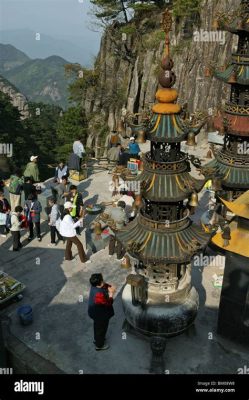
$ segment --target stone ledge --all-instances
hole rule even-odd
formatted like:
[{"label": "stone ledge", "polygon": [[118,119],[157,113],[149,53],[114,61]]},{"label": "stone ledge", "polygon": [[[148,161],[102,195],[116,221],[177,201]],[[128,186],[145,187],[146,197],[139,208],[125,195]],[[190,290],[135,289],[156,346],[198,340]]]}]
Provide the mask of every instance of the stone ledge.
[{"label": "stone ledge", "polygon": [[10,332],[6,338],[5,345],[10,364],[13,369],[15,374],[21,373],[24,374],[63,374],[65,373],[54,364],[39,355],[32,350],[21,341],[12,334]]}]

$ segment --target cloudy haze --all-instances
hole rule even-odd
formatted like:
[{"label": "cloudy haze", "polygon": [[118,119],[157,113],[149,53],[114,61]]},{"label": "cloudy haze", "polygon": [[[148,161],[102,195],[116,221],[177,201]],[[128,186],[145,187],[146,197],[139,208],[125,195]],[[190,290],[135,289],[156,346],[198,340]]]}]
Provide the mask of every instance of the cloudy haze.
[{"label": "cloudy haze", "polygon": [[[101,33],[91,30],[92,24],[94,17],[89,14],[91,7],[89,0],[0,0],[0,24],[1,28],[0,37],[0,42],[4,43],[8,42],[28,54],[31,58],[44,57],[51,55],[52,52],[65,58],[69,61],[85,64],[89,64],[98,51]],[[40,43],[35,40],[35,33],[40,33],[41,36]],[[42,47],[42,41],[44,35],[44,42]]]}]

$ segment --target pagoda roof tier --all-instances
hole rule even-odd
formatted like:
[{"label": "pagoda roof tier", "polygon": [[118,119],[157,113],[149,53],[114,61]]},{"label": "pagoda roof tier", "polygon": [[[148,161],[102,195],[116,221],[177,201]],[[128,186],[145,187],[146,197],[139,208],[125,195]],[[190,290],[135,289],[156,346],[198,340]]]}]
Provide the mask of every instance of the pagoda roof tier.
[{"label": "pagoda roof tier", "polygon": [[[143,171],[136,179],[141,182],[144,189],[143,194],[146,199],[151,201],[166,202],[177,202],[185,199],[194,191],[199,192],[205,184],[205,180],[199,180],[192,177],[187,171],[187,165],[179,162],[158,163],[151,161],[150,163],[145,161]],[[184,169],[186,170],[180,170],[180,168]]]},{"label": "pagoda roof tier", "polygon": [[244,33],[249,33],[249,24],[247,23],[242,24],[244,25],[240,25],[240,21],[242,20],[236,20],[238,21],[234,21],[231,25],[224,25],[222,26],[222,30],[224,30],[230,32],[234,34],[240,35]]},{"label": "pagoda roof tier", "polygon": [[[214,75],[219,79],[227,83],[232,84],[249,85],[249,66],[248,64],[239,66],[236,64],[231,64],[223,71],[215,71]],[[236,74],[235,82],[234,80],[234,74]],[[231,80],[231,82],[228,81]]]},{"label": "pagoda roof tier", "polygon": [[156,142],[163,142],[167,143],[180,142],[186,140],[187,136],[189,132],[194,132],[194,134],[198,134],[203,124],[200,124],[195,127],[189,127],[179,114],[164,114],[154,113],[151,120],[149,128],[147,132],[147,139]]},{"label": "pagoda roof tier", "polygon": [[244,65],[248,65],[249,63],[249,56],[248,54],[236,53],[232,53],[232,64],[236,64],[241,66]]},{"label": "pagoda roof tier", "polygon": [[[209,170],[209,171],[213,170],[213,173],[217,173],[218,175],[222,176],[221,181],[223,186],[233,189],[238,188],[248,188],[249,184],[249,164],[248,155],[240,156],[242,157],[236,156],[237,157],[228,156],[224,151],[222,159],[220,151],[214,155],[218,158],[205,165],[205,169]],[[237,161],[232,164],[232,159],[236,159]],[[229,158],[231,161],[229,164]]]},{"label": "pagoda roof tier", "polygon": [[129,253],[134,257],[142,261],[148,266],[173,263],[178,263],[189,262],[194,254],[205,247],[209,241],[210,235],[204,232],[202,228],[191,221],[188,216],[180,220],[171,222],[167,228],[164,223],[159,223],[148,218],[139,213],[137,217],[123,229],[117,233],[118,239],[122,242]]},{"label": "pagoda roof tier", "polygon": [[225,107],[225,113],[218,115],[214,118],[214,127],[219,131],[224,129],[224,117],[228,123],[227,133],[237,136],[249,137],[249,107],[244,106],[240,106],[229,103],[227,103]]}]

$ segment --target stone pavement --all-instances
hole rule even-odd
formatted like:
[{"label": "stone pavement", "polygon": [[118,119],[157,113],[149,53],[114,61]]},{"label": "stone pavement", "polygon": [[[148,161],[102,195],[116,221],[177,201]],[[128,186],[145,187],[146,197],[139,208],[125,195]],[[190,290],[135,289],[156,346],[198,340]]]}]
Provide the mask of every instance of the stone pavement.
[{"label": "stone pavement", "polygon": [[[66,373],[103,374],[149,374],[151,354],[149,342],[123,331],[122,326],[124,319],[122,308],[121,293],[128,271],[120,268],[120,262],[113,258],[109,258],[107,248],[91,256],[92,263],[82,266],[76,254],[76,262],[64,261],[64,245],[60,244],[53,248],[46,247],[50,240],[45,221],[41,226],[44,233],[42,242],[33,241],[27,244],[27,233],[23,237],[25,246],[18,254],[11,252],[11,240],[0,238],[0,268],[25,284],[24,298],[21,302],[12,304],[2,310],[0,314],[11,317],[10,333],[18,338],[22,343]],[[221,338],[216,334],[217,312],[220,295],[220,288],[215,288],[212,282],[214,274],[222,273],[223,268],[217,257],[212,265],[204,267],[193,266],[193,283],[200,295],[200,309],[194,326],[182,335],[167,340],[165,355],[166,374],[188,373],[237,373],[238,368],[248,365],[248,349],[239,345]],[[107,282],[113,283],[117,288],[117,295],[115,299],[115,316],[111,320],[107,338],[111,346],[108,351],[96,352],[93,343],[92,321],[87,317],[87,301],[89,286],[89,278],[92,272],[102,272]],[[108,185],[111,176],[105,172],[101,172],[89,177],[80,187],[84,197],[97,202],[110,200]],[[30,304],[33,309],[34,320],[32,324],[24,327],[20,325],[16,313],[17,308],[23,304]],[[195,217],[198,221],[206,206],[207,196],[204,192]],[[42,371],[46,373],[46,362]],[[35,362],[31,356],[30,363]],[[25,359],[25,350],[22,355]]]}]

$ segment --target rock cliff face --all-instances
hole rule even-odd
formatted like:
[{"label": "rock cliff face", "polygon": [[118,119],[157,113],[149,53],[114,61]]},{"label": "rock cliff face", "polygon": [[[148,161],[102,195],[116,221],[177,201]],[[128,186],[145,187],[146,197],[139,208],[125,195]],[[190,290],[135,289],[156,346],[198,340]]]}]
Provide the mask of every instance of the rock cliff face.
[{"label": "rock cliff face", "polygon": [[[100,50],[95,67],[98,71],[98,79],[97,84],[86,91],[83,100],[83,105],[87,116],[91,118],[88,142],[88,146],[91,146],[92,140],[98,133],[98,127],[106,123],[106,130],[111,129],[116,125],[120,117],[122,108],[134,113],[139,112],[143,109],[151,107],[154,101],[158,84],[157,77],[163,52],[163,35],[160,28],[160,21],[161,17],[159,13],[154,13],[149,15],[145,14],[143,18],[125,27],[115,24],[106,31],[102,38]],[[240,5],[240,0],[202,0],[198,22],[189,18],[174,24],[171,34],[171,54],[174,61],[174,71],[177,77],[175,86],[179,91],[178,101],[182,104],[187,102],[189,111],[203,110],[207,112],[209,108],[220,108],[227,98],[230,88],[213,78],[205,76],[205,68],[211,63],[221,66],[228,62],[231,55],[231,48],[237,44],[230,33],[221,31],[217,37],[218,32],[213,27],[215,16],[220,11],[227,13],[236,9]],[[199,42],[197,35],[193,34],[197,30],[201,35]]]},{"label": "rock cliff face", "polygon": [[0,75],[0,91],[6,94],[10,97],[13,106],[17,107],[21,115],[21,118],[24,119],[28,117],[29,116],[28,105],[26,97],[15,88],[12,84],[2,77]]}]

